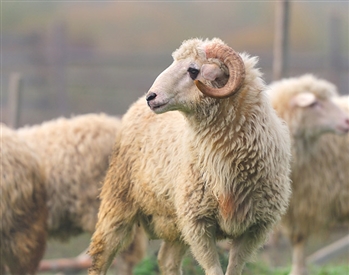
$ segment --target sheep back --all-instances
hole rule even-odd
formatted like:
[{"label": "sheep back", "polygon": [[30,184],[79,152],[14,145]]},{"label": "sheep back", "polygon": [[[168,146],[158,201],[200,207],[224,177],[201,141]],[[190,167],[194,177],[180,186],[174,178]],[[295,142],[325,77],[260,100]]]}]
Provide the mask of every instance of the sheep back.
[{"label": "sheep back", "polygon": [[19,135],[27,140],[30,144],[40,155],[43,161],[47,180],[46,184],[48,196],[49,220],[49,236],[65,240],[71,236],[84,232],[93,232],[97,218],[97,214],[99,206],[99,184],[103,178],[108,167],[109,157],[120,122],[118,118],[111,117],[104,114],[87,114],[74,117],[69,119],[61,118],[30,127],[25,127],[18,130]]}]

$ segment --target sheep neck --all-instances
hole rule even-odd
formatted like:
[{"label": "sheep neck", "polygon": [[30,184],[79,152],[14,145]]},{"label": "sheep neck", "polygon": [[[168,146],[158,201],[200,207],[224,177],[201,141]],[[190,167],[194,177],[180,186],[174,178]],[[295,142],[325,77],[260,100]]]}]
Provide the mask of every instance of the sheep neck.
[{"label": "sheep neck", "polygon": [[315,156],[316,156],[319,150],[318,146],[321,135],[309,135],[302,133],[304,134],[294,134],[291,136],[292,148],[293,152],[292,153],[294,157],[292,159],[297,160],[295,164],[304,165],[304,163],[308,163]]},{"label": "sheep neck", "polygon": [[[204,108],[199,112],[192,116],[186,116],[190,126],[187,138],[191,139],[189,152],[193,152],[196,163],[205,184],[209,185],[217,199],[222,202],[221,208],[231,208],[231,203],[235,204],[243,201],[246,190],[242,190],[239,183],[246,180],[244,171],[251,155],[251,149],[253,145],[255,135],[254,130],[251,124],[251,120],[259,120],[262,116],[258,114],[261,112],[258,94],[248,89],[245,89],[227,100],[211,100],[209,108]],[[247,185],[243,188],[252,188]],[[227,217],[233,214],[228,212]]]}]

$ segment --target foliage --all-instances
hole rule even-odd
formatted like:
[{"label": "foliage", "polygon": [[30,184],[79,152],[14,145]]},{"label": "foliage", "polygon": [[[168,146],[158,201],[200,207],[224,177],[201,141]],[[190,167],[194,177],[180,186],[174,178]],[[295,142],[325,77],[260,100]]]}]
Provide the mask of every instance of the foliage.
[{"label": "foliage", "polygon": [[[156,254],[145,258],[140,264],[135,267],[134,274],[137,275],[156,275],[160,274],[159,272]],[[182,264],[183,274],[198,275],[204,275],[204,271],[202,269],[191,255],[187,255],[183,260]],[[218,251],[220,258],[221,266],[226,267],[228,263],[228,259],[227,255],[223,249],[219,249]]]},{"label": "foliage", "polygon": [[159,271],[156,257],[154,255],[152,256],[148,256],[139,264],[135,267],[134,272],[135,275],[155,275],[159,274]]}]

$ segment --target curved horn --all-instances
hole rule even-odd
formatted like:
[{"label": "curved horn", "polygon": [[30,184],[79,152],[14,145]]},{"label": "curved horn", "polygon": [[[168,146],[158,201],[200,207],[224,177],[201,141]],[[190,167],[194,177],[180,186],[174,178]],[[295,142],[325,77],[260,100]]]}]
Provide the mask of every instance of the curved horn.
[{"label": "curved horn", "polygon": [[233,49],[226,45],[218,44],[214,44],[206,47],[206,58],[215,58],[219,59],[227,66],[229,73],[229,78],[225,86],[219,88],[215,88],[209,87],[204,84],[199,80],[195,80],[195,83],[198,89],[204,94],[210,97],[217,98],[226,98],[230,96],[236,92],[241,86],[245,78],[245,67],[243,62],[239,54],[234,51]]}]

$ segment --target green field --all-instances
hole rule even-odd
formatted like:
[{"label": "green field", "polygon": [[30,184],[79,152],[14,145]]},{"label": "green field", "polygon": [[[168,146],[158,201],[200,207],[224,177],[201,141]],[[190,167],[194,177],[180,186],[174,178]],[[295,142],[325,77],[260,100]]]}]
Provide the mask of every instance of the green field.
[{"label": "green field", "polygon": [[[282,267],[274,268],[268,267],[265,263],[259,262],[252,263],[248,263],[242,275],[288,275],[290,271],[290,267]],[[311,266],[309,268],[309,275],[349,275],[349,265],[341,264],[336,264],[334,265],[328,265],[319,267]],[[160,275],[155,255],[144,259],[136,268],[133,275]],[[183,262],[183,275],[205,275],[203,271],[194,260],[190,257],[186,257]],[[226,267],[228,262],[226,255],[221,255],[221,260],[222,266]]]},{"label": "green field", "polygon": [[[261,249],[253,262],[246,265],[243,275],[288,275],[290,271],[291,253],[289,245],[284,239],[276,248],[266,249]],[[74,257],[81,253],[88,246],[90,238],[88,234],[84,234],[76,238],[72,238],[68,243],[61,243],[50,240],[45,257],[47,259],[67,258]],[[349,275],[349,249],[348,252],[323,266],[309,266],[309,275]],[[147,256],[142,262],[137,265],[134,271],[134,275],[160,275],[156,257],[159,246],[161,241],[149,241]],[[183,275],[204,275],[204,273],[188,251],[183,262]],[[320,248],[338,239],[346,233],[347,229],[332,232],[331,236],[326,240],[313,240],[306,254],[310,254]],[[228,261],[228,252],[220,246],[218,249],[220,256],[222,268],[226,268]],[[108,275],[113,275],[117,274],[114,268],[110,268]],[[56,274],[54,273],[40,273],[44,275]],[[85,270],[78,274],[88,274]]]},{"label": "green field", "polygon": [[[247,264],[243,274],[246,275],[288,275],[290,271],[290,267],[271,268],[260,262],[255,263],[251,263]],[[320,267],[311,266],[309,267],[310,275],[349,275],[349,265],[328,265]],[[145,258],[137,267],[134,272],[134,275],[160,275],[158,268],[155,256]],[[188,257],[183,261],[183,274],[194,275],[204,275],[204,273],[194,260]],[[226,259],[223,259],[222,262],[225,262],[224,267],[227,264]]]}]

